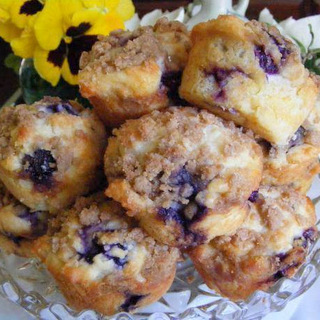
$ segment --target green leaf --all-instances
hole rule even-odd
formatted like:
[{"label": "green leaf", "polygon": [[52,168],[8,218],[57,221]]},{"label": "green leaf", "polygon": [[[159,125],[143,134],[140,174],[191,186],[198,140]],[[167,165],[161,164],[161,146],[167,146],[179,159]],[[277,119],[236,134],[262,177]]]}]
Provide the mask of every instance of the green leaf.
[{"label": "green leaf", "polygon": [[19,74],[19,71],[22,59],[21,58],[17,56],[12,53],[11,53],[5,58],[4,63],[4,65],[8,68],[14,69],[12,70],[17,74]]}]

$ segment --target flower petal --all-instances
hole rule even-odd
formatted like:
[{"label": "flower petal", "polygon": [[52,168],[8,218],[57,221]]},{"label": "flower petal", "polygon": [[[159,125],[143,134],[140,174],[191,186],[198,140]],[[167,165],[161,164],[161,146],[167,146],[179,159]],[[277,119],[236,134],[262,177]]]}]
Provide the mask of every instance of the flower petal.
[{"label": "flower petal", "polygon": [[22,31],[22,29],[20,29],[14,25],[11,21],[6,21],[8,22],[0,23],[0,37],[4,39],[7,42],[9,42],[13,40],[14,38],[19,37]]},{"label": "flower petal", "polygon": [[135,12],[135,8],[132,1],[130,0],[120,0],[119,3],[118,7],[117,5],[116,11],[123,20],[129,20],[133,16]]},{"label": "flower petal", "polygon": [[21,34],[21,36],[14,39],[10,42],[14,54],[23,58],[32,58],[33,56],[34,51],[36,47],[37,43],[33,29],[30,27],[26,27]]},{"label": "flower petal", "polygon": [[67,59],[65,59],[62,68],[62,76],[66,82],[67,82],[72,85],[74,85],[78,84],[78,74],[72,74],[70,70],[70,67],[68,63]]},{"label": "flower petal", "polygon": [[111,12],[106,14],[95,22],[91,29],[86,32],[87,35],[98,35],[96,34],[104,35],[108,35],[111,31],[119,29],[125,29],[124,21],[123,21],[119,15],[113,12]]},{"label": "flower petal", "polygon": [[9,13],[0,7],[0,23],[4,23],[4,22],[8,21],[8,20],[10,17]]},{"label": "flower petal", "polygon": [[97,36],[95,35],[84,35],[84,36],[72,39],[72,41],[68,46],[68,62],[70,71],[73,75],[77,75],[79,70],[79,62],[82,52],[86,51],[90,51],[93,45],[97,40]]},{"label": "flower petal", "polygon": [[16,0],[0,0],[0,8],[7,12],[9,11],[11,6],[15,1]]},{"label": "flower petal", "polygon": [[85,32],[86,35],[108,35],[112,30],[119,29],[124,29],[124,24],[120,17],[115,13],[103,13],[100,9],[96,8],[92,8],[90,9],[85,9],[78,12],[73,15],[72,24],[74,26],[78,26],[83,23],[90,24],[90,28],[88,28]]},{"label": "flower petal", "polygon": [[[34,24],[35,34],[38,42],[41,47],[46,50],[53,50],[58,47],[63,36],[63,18],[61,9],[60,2],[55,0],[47,0],[43,9],[38,16]],[[69,0],[64,3],[69,3]]]},{"label": "flower petal", "polygon": [[83,9],[84,8],[83,4],[81,0],[67,0],[69,1],[61,0],[57,0],[55,1],[60,1],[60,7],[62,8],[61,11],[63,19],[63,24],[64,32],[66,32],[66,29],[70,26],[72,22],[72,18],[73,14]]},{"label": "flower petal", "polygon": [[16,0],[13,4],[10,9],[10,11],[12,22],[14,22],[19,28],[23,28],[27,25],[28,21],[32,18],[39,12],[43,9],[43,5],[40,1],[36,0]]},{"label": "flower petal", "polygon": [[82,0],[83,3],[86,8],[98,8],[103,9],[105,8],[109,10],[109,11],[115,9],[119,4],[120,0]]},{"label": "flower petal", "polygon": [[62,66],[65,59],[63,58],[61,66],[57,65],[56,65],[49,60],[49,57],[50,51],[43,50],[39,45],[35,50],[34,55],[34,64],[35,68],[40,76],[47,81],[51,83],[52,86],[56,86],[60,78]]}]

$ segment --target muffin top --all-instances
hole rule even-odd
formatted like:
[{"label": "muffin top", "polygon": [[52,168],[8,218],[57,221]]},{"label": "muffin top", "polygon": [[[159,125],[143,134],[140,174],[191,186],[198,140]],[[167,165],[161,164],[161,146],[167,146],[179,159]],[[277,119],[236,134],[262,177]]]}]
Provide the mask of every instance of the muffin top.
[{"label": "muffin top", "polygon": [[47,261],[49,268],[59,264],[65,274],[76,277],[80,277],[83,281],[95,281],[101,279],[111,282],[117,280],[117,285],[125,285],[126,281],[136,281],[141,282],[160,277],[165,272],[166,266],[170,269],[175,263],[179,255],[178,250],[157,244],[154,239],[149,237],[129,218],[125,215],[124,211],[118,203],[104,199],[102,193],[88,198],[79,198],[74,207],[70,210],[64,213],[58,218],[61,222],[61,227],[52,237],[39,240],[40,254],[45,259],[49,255]]},{"label": "muffin top", "polygon": [[243,259],[247,256],[269,256],[286,254],[289,251],[298,243],[303,246],[306,246],[308,241],[315,238],[317,232],[312,228],[316,222],[316,217],[314,207],[310,199],[289,188],[283,187],[277,187],[261,186],[258,192],[253,193],[250,199],[250,212],[248,217],[243,224],[233,236],[218,237],[212,242],[213,248],[221,248],[228,257],[230,259],[236,260]]},{"label": "muffin top", "polygon": [[[247,135],[242,133],[241,129],[236,128],[233,123],[224,121],[204,110],[187,107],[185,108],[171,108],[163,112],[156,111],[137,120],[129,120],[119,129],[114,130],[115,137],[109,138],[109,143],[105,156],[105,172],[111,185],[123,181],[133,191],[123,195],[128,198],[121,203],[134,213],[138,215],[150,210],[168,209],[172,206],[186,206],[194,198],[199,207],[218,208],[222,210],[223,206],[246,200],[261,180],[262,163],[260,147]],[[195,214],[194,210],[190,210],[190,218]]]},{"label": "muffin top", "polygon": [[18,173],[20,179],[30,179],[38,191],[43,191],[49,189],[58,181],[62,181],[66,173],[75,174],[73,167],[83,168],[81,162],[90,152],[92,156],[85,161],[90,162],[101,157],[105,146],[106,135],[104,127],[98,118],[91,110],[85,109],[77,103],[72,101],[64,101],[58,98],[47,97],[32,105],[19,105],[15,107],[5,107],[1,109],[0,116],[0,162],[5,170]]},{"label": "muffin top", "polygon": [[85,52],[81,55],[80,66],[81,70],[85,69],[85,71],[95,70],[104,73],[108,73],[121,70],[129,67],[138,66],[151,59],[161,64],[163,69],[167,69],[173,71],[177,71],[184,67],[187,61],[188,53],[190,51],[191,43],[188,31],[182,23],[176,21],[172,22],[165,18],[158,21],[154,27],[149,26],[145,27],[141,27],[133,31],[118,30],[111,32],[109,36],[100,36],[89,53]]}]

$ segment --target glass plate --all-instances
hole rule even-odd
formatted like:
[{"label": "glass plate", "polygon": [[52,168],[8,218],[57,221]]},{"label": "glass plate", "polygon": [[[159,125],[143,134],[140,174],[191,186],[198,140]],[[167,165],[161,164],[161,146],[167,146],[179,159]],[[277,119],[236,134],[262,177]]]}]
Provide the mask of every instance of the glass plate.
[{"label": "glass plate", "polygon": [[[158,302],[139,310],[133,315],[122,313],[109,317],[105,317],[93,311],[88,310],[78,313],[66,306],[64,298],[59,292],[53,279],[36,259],[25,259],[0,252],[0,294],[23,308],[35,317],[43,319],[81,319],[85,320],[104,319],[113,319],[117,320],[136,319],[162,320],[175,319],[245,319],[258,319],[269,313],[282,310],[290,300],[294,299],[310,288],[320,274],[320,241],[318,237],[305,263],[294,277],[290,279],[282,279],[278,282],[267,292],[258,291],[251,296],[246,301],[235,303],[226,298],[221,297],[205,285],[191,263],[188,259],[179,265],[175,280],[169,291]],[[319,220],[320,210],[320,180],[317,176],[308,194],[315,204]]]}]

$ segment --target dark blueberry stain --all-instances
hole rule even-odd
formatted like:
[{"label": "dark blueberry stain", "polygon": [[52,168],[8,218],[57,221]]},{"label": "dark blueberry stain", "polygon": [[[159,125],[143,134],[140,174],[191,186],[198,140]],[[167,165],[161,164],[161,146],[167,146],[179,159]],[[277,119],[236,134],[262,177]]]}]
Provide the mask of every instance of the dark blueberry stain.
[{"label": "dark blueberry stain", "polygon": [[86,52],[90,51],[93,45],[97,40],[97,36],[95,35],[85,35],[74,38],[73,38],[71,43],[69,44],[68,45],[68,62],[70,69],[70,70],[73,75],[77,75],[79,70],[79,63],[82,52],[86,51]]},{"label": "dark blueberry stain", "polygon": [[[299,245],[306,249],[308,245],[308,243],[310,243],[314,242],[317,236],[317,231],[315,228],[311,227],[311,228],[305,230],[300,238],[296,238],[295,241],[302,241],[302,244]],[[283,277],[287,276],[289,270],[293,268],[295,268],[300,265],[299,264],[298,262],[292,262],[292,263],[285,266],[278,271],[272,276],[272,280],[278,280]],[[288,253],[281,253],[276,256],[280,259],[281,263],[282,262],[288,257]]]},{"label": "dark blueberry stain", "polygon": [[303,236],[306,240],[315,241],[317,234],[317,230],[314,228],[310,228],[308,229],[303,232]]},{"label": "dark blueberry stain", "polygon": [[226,97],[226,93],[224,89],[228,82],[228,79],[235,73],[240,73],[244,74],[241,70],[237,68],[227,69],[218,68],[214,68],[214,69],[209,71],[205,71],[205,75],[208,77],[213,77],[219,88],[219,92],[215,93],[214,98],[218,100],[224,100]]},{"label": "dark blueberry stain", "polygon": [[21,241],[25,238],[18,236],[16,236],[11,233],[4,232],[3,234],[10,240],[16,244],[16,245],[20,246]]},{"label": "dark blueberry stain", "polygon": [[[208,209],[196,201],[196,197],[198,193],[206,188],[208,181],[203,181],[199,176],[192,174],[184,167],[183,167],[178,170],[173,172],[172,173],[169,178],[169,185],[174,188],[177,188],[180,195],[189,200],[189,205],[173,202],[169,208],[160,207],[157,212],[160,218],[164,221],[174,221],[180,225],[186,237],[191,238],[193,242],[200,243],[205,240],[205,236],[190,231],[190,226],[197,221],[198,221],[207,213]],[[188,210],[190,210],[190,205],[192,214],[188,218]]]},{"label": "dark blueberry stain", "polygon": [[84,259],[87,263],[92,264],[95,256],[101,253],[104,253],[104,246],[98,243],[98,242],[97,238],[93,238],[95,239],[92,239],[89,246],[87,245],[83,253],[79,253],[80,257],[80,259]]},{"label": "dark blueberry stain", "polygon": [[127,293],[126,295],[126,299],[124,303],[120,306],[120,309],[126,312],[128,312],[132,311],[137,307],[137,303],[143,299],[147,295],[136,295]]},{"label": "dark blueberry stain", "polygon": [[51,113],[51,114],[64,112],[69,114],[71,115],[78,116],[79,114],[72,106],[71,104],[66,101],[64,102],[58,103],[45,106],[46,107],[41,108],[41,110],[47,113]]},{"label": "dark blueberry stain", "polygon": [[105,245],[104,248],[104,254],[109,260],[113,260],[113,261],[117,266],[119,269],[123,269],[123,268],[128,261],[128,257],[126,255],[124,258],[120,258],[116,256],[113,256],[111,252],[114,247],[116,247],[124,251],[125,251],[129,248],[125,245],[123,245],[119,243],[114,243],[116,244]]},{"label": "dark blueberry stain", "polygon": [[311,227],[312,228],[307,229],[303,232],[302,237],[294,239],[297,240],[303,241],[302,242],[301,246],[305,249],[307,248],[309,244],[313,243],[315,241],[318,234],[318,232],[315,228]]},{"label": "dark blueberry stain", "polygon": [[116,247],[126,252],[127,248],[126,244],[115,243],[111,244],[103,245],[99,243],[95,233],[100,232],[111,232],[115,230],[108,228],[104,225],[100,223],[95,225],[82,228],[79,232],[83,247],[83,252],[78,252],[80,259],[84,259],[87,263],[92,264],[95,256],[99,254],[104,254],[104,256],[113,261],[119,269],[122,269],[127,262],[127,257],[121,258],[112,255],[112,248]]},{"label": "dark blueberry stain", "polygon": [[83,257],[88,263],[92,263],[92,260],[95,255],[103,252],[103,246],[98,244],[94,233],[106,231],[106,229],[104,225],[100,223],[94,225],[85,227],[80,230],[79,233],[83,247],[83,252],[78,252],[78,253],[82,259]]},{"label": "dark blueberry stain", "polygon": [[[169,178],[169,185],[173,187],[183,187],[187,185],[193,190],[192,195],[195,197],[197,193],[205,189],[208,183],[209,182],[201,180],[198,176],[190,174],[185,168],[186,167],[182,167],[182,168],[172,173]],[[188,197],[189,198],[192,196]]]},{"label": "dark blueberry stain", "polygon": [[92,25],[91,24],[87,22],[82,22],[84,23],[80,23],[79,26],[75,27],[76,26],[69,27],[67,30],[66,35],[70,37],[76,37],[82,35],[92,27]]},{"label": "dark blueberry stain", "polygon": [[275,256],[277,257],[281,260],[279,261],[282,261],[289,255],[286,253],[280,253]]},{"label": "dark blueberry stain", "polygon": [[300,264],[298,263],[293,263],[291,264],[286,266],[275,273],[272,277],[273,280],[278,280],[282,278],[287,276],[290,270],[290,269],[295,268]]},{"label": "dark blueberry stain", "polygon": [[28,0],[30,1],[25,1],[23,5],[21,7],[19,13],[22,14],[29,15],[33,15],[42,10],[43,6],[44,6],[40,1],[36,0]]},{"label": "dark blueberry stain", "polygon": [[184,225],[187,219],[183,218],[183,205],[175,204],[174,205],[168,208],[159,208],[158,213],[161,218],[165,221],[172,220],[176,222],[181,225]]},{"label": "dark blueberry stain", "polygon": [[[56,161],[49,150],[37,149],[33,155],[25,155],[22,161],[22,163],[25,167],[23,174],[29,177],[33,181],[36,186],[39,186],[39,191],[51,188],[53,184],[53,180],[52,176],[55,171],[57,171],[57,166]],[[46,188],[40,188],[44,186]]]},{"label": "dark blueberry stain", "polygon": [[184,100],[185,99],[180,98],[178,91],[179,88],[181,84],[182,75],[182,71],[175,72],[171,71],[171,72],[164,72],[161,78],[161,85],[165,86],[167,90],[167,94],[170,99],[175,105],[180,106],[185,106],[189,104]]},{"label": "dark blueberry stain", "polygon": [[185,184],[191,184],[192,178],[190,173],[189,173],[184,167],[179,170],[175,172],[172,173],[169,178],[169,185],[174,186],[181,186]]},{"label": "dark blueberry stain", "polygon": [[61,68],[62,66],[67,53],[67,46],[64,40],[61,40],[61,41],[57,49],[53,50],[49,52],[47,60],[52,63],[55,67],[57,67]]},{"label": "dark blueberry stain", "polygon": [[253,191],[248,200],[253,203],[257,201],[259,197],[259,191],[257,190],[255,191]]},{"label": "dark blueberry stain", "polygon": [[286,58],[290,55],[291,51],[288,49],[287,49],[285,44],[281,44],[274,36],[269,33],[268,34],[276,46],[277,46],[280,53],[282,57],[281,58],[282,61],[286,60]]},{"label": "dark blueberry stain", "polygon": [[260,67],[264,70],[264,72],[270,75],[273,75],[278,73],[278,67],[275,63],[271,55],[266,53],[264,47],[262,46],[256,46],[254,51],[255,55],[259,60],[259,63]]},{"label": "dark blueberry stain", "polygon": [[39,211],[35,211],[31,212],[26,208],[23,212],[18,215],[19,218],[24,220],[30,222],[31,226],[32,234],[33,237],[38,237],[43,235],[46,233],[48,226],[47,213],[45,212]]},{"label": "dark blueberry stain", "polygon": [[298,130],[295,133],[291,139],[288,144],[288,148],[290,148],[301,145],[304,143],[304,139],[306,132],[306,131],[301,125]]},{"label": "dark blueberry stain", "polygon": [[158,213],[159,217],[164,221],[174,221],[181,226],[185,237],[190,239],[193,244],[198,244],[202,243],[207,239],[204,235],[193,232],[190,230],[190,226],[199,219],[206,214],[207,208],[203,206],[197,205],[197,211],[193,218],[190,220],[185,216],[184,211],[187,206],[175,203],[171,207],[167,208],[159,208]]},{"label": "dark blueberry stain", "polygon": [[262,139],[260,139],[257,141],[259,145],[269,153],[272,147],[272,144],[266,140],[261,138]]}]

